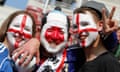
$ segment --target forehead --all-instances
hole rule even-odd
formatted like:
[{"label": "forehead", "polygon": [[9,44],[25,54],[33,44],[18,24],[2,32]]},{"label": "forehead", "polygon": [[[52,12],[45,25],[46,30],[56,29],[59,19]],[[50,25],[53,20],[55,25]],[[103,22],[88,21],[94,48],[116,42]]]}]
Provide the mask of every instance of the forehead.
[{"label": "forehead", "polygon": [[47,28],[45,29],[50,28],[56,27],[62,29],[67,29],[69,27],[67,25],[55,23],[56,22],[51,22],[53,23],[48,23],[44,25],[42,29],[43,29]]},{"label": "forehead", "polygon": [[78,14],[74,14],[73,17],[73,23],[76,24],[77,22],[84,21],[86,22],[93,21],[93,18],[91,14],[89,13],[83,14],[85,13],[76,13]]},{"label": "forehead", "polygon": [[65,29],[67,27],[68,27],[67,17],[64,13],[57,11],[53,11],[49,13],[46,17],[46,24],[43,25],[43,27],[47,27],[48,28],[53,26],[58,27]]},{"label": "forehead", "polygon": [[13,17],[13,20],[10,22],[15,25],[20,25],[24,23],[26,27],[27,26],[31,26],[29,25],[33,24],[32,18],[28,15],[26,14],[21,14],[17,15],[14,19]]}]

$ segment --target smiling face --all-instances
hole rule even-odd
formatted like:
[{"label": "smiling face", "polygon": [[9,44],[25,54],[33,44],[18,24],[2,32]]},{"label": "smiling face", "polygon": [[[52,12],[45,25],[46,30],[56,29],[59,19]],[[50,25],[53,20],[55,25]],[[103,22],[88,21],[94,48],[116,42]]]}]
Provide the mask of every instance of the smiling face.
[{"label": "smiling face", "polygon": [[56,24],[52,23],[54,24],[45,24],[42,29],[41,34],[41,40],[43,45],[47,51],[51,53],[55,53],[59,51],[63,48],[64,48],[67,41],[67,36],[68,38],[67,33],[68,35],[67,28],[67,27],[63,25]]},{"label": "smiling face", "polygon": [[67,42],[68,36],[68,30],[67,32],[68,28],[67,26],[68,22],[67,24],[67,19],[66,15],[62,14],[59,12],[54,12],[50,13],[47,17],[47,23],[43,25],[42,29],[41,30],[41,37],[40,35],[41,39],[41,43],[44,47],[47,52],[52,53],[56,53],[65,48]]},{"label": "smiling face", "polygon": [[80,46],[84,47],[88,47],[89,46],[96,40],[98,33],[97,27],[95,22],[91,14],[89,13],[83,14],[85,13],[79,13],[77,14],[78,13],[74,14],[73,21],[73,26],[72,24],[73,29],[73,32],[76,33],[79,40],[79,42]]},{"label": "smiling face", "polygon": [[10,25],[8,29],[7,36],[8,41],[12,47],[17,48],[23,44],[32,37],[32,30],[33,22],[31,17],[26,14],[20,14],[14,18]]}]

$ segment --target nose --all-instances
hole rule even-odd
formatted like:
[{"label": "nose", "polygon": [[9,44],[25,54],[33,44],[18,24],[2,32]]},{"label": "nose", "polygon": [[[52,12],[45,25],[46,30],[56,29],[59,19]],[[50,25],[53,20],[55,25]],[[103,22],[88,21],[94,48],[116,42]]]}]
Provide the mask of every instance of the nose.
[{"label": "nose", "polygon": [[23,37],[23,33],[16,33],[15,36],[17,42],[21,42],[19,41],[23,40],[24,36]]},{"label": "nose", "polygon": [[60,42],[64,41],[64,35],[61,35],[58,31],[54,31],[52,38],[52,42],[53,41],[57,44],[62,43]]},{"label": "nose", "polygon": [[23,39],[21,38],[23,37],[19,36],[17,38],[16,36],[16,41],[19,42]]},{"label": "nose", "polygon": [[52,39],[55,41],[59,39],[59,35],[57,31],[55,31],[54,30]]}]

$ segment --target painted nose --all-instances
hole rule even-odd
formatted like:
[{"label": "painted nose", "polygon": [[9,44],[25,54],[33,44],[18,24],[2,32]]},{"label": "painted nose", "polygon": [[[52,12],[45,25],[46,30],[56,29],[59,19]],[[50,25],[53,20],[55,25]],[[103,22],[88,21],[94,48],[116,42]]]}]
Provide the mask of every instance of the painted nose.
[{"label": "painted nose", "polygon": [[62,35],[57,31],[56,31],[53,33],[52,40],[58,44],[62,42],[63,40],[64,42],[64,35]]},{"label": "painted nose", "polygon": [[16,41],[20,42],[22,39],[23,41],[23,37],[24,39],[23,33],[17,33],[15,34],[16,38]]},{"label": "painted nose", "polygon": [[59,35],[57,31],[54,31],[53,33],[52,40],[56,41],[57,40],[59,39]]}]

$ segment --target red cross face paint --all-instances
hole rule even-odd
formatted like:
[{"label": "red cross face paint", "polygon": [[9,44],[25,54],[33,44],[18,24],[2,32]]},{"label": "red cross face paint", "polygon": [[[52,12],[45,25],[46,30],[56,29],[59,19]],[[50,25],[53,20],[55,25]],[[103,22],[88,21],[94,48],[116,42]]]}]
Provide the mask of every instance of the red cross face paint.
[{"label": "red cross face paint", "polygon": [[67,33],[68,35],[67,28],[68,27],[60,25],[58,24],[59,25],[55,24],[45,24],[42,29],[41,34],[41,41],[44,46],[48,52],[55,53],[59,51],[60,50],[62,49],[60,48],[64,48],[66,43],[67,43],[67,37],[68,37]]},{"label": "red cross face paint", "polygon": [[11,23],[8,29],[7,36],[7,38],[12,47],[17,48],[20,46],[32,37],[32,27],[33,23],[31,17],[25,14],[21,14],[17,16],[16,16]]},{"label": "red cross face paint", "polygon": [[77,36],[79,40],[80,46],[83,47],[87,47],[91,45],[96,39],[98,34],[97,27],[97,26],[94,20],[93,19],[92,15],[90,13],[84,14],[80,13],[82,14],[75,14],[73,17],[73,23],[72,28],[73,26],[73,32],[77,34],[79,36]]},{"label": "red cross face paint", "polygon": [[62,29],[58,27],[54,26],[53,26],[49,28],[48,28],[45,33],[45,37],[48,42],[50,43],[55,42],[56,44],[57,45],[63,42],[64,40],[64,31],[62,31]]},{"label": "red cross face paint", "polygon": [[47,17],[47,23],[45,24],[44,25],[41,30],[41,37],[40,35],[41,39],[41,44],[43,45],[47,52],[52,53],[56,53],[65,47],[67,42],[68,34],[67,20],[66,15],[62,14],[59,12],[54,12],[50,13]]}]

